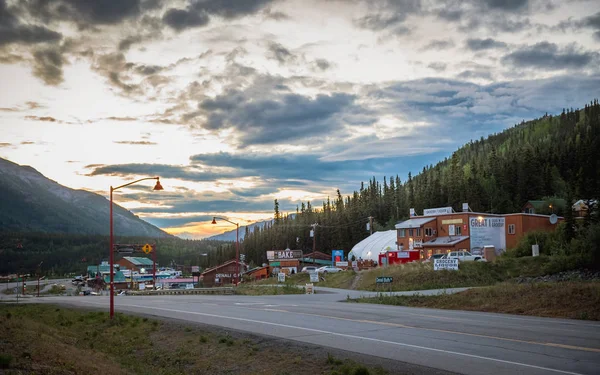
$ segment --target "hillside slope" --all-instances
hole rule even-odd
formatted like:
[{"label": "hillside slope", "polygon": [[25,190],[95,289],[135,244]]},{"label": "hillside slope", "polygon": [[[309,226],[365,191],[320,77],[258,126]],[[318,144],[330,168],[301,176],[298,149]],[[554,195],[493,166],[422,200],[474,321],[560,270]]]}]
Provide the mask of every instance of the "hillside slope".
[{"label": "hillside slope", "polygon": [[[109,231],[109,203],[107,199],[97,194],[81,190],[74,190],[61,185],[47,178],[34,169],[28,166],[21,166],[7,160],[0,158],[0,224],[0,231],[81,234],[102,234],[107,235]],[[171,236],[158,228],[142,220],[122,207],[114,205],[114,226],[116,234],[124,236],[165,237]]]}]

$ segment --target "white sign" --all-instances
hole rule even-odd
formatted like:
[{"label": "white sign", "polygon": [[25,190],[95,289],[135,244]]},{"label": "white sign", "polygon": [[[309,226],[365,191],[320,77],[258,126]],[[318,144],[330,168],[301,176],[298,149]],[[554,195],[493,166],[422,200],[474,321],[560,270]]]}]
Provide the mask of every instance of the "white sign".
[{"label": "white sign", "polygon": [[314,285],[311,283],[307,283],[305,287],[306,293],[307,294],[314,294]]},{"label": "white sign", "polygon": [[310,278],[310,282],[313,283],[317,282],[319,281],[319,277],[317,272],[310,272],[309,274]]},{"label": "white sign", "polygon": [[444,214],[450,214],[453,212],[452,207],[441,207],[443,208],[438,208],[424,209],[423,211],[423,215],[426,216],[432,216]]},{"label": "white sign", "polygon": [[397,257],[400,258],[409,258],[410,254],[408,253],[410,252],[400,251],[397,253]]},{"label": "white sign", "polygon": [[285,277],[286,277],[285,273],[280,272],[279,274],[278,272],[278,282],[285,282]]},{"label": "white sign", "polygon": [[191,267],[192,273],[199,273],[200,267],[198,266],[193,266]]},{"label": "white sign", "polygon": [[498,255],[506,249],[505,222],[505,218],[501,217],[469,217],[469,229],[471,248],[483,248],[486,246],[494,246]]},{"label": "white sign", "polygon": [[186,289],[193,289],[193,283],[188,283],[187,282],[185,290]]},{"label": "white sign", "polygon": [[336,266],[339,267],[346,267],[348,266],[348,262],[346,261],[338,261],[337,263],[336,261]]},{"label": "white sign", "polygon": [[455,226],[456,225],[452,224],[448,226],[448,232],[449,236],[453,236],[457,235],[454,233],[456,233]]},{"label": "white sign", "polygon": [[302,258],[302,254],[303,255],[301,250],[284,250],[280,251],[267,251],[267,259],[269,260],[284,259],[298,259]]},{"label": "white sign", "polygon": [[416,248],[422,248],[423,240],[421,239],[414,239],[413,247]]},{"label": "white sign", "polygon": [[446,269],[447,270],[458,270],[459,264],[459,263],[458,259],[434,259],[434,271]]},{"label": "white sign", "polygon": [[358,266],[358,261],[352,261],[352,268],[357,268]]},{"label": "white sign", "polygon": [[410,208],[410,214],[411,218],[412,216],[416,216],[415,210],[414,208]]},{"label": "white sign", "polygon": [[139,283],[139,290],[145,290],[145,284],[141,283],[140,285]]}]

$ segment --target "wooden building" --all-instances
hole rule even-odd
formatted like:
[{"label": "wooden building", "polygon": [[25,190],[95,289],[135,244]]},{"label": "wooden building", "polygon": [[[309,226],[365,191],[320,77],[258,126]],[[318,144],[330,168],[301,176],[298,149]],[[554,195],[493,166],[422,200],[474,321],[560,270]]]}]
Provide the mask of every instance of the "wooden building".
[{"label": "wooden building", "polygon": [[[220,265],[207,269],[201,274],[200,278],[204,287],[209,287],[231,285],[235,281],[236,269],[236,260],[230,260]],[[247,269],[247,265],[239,261],[238,270],[240,275],[244,273]],[[241,281],[241,277],[239,275],[237,279]]]},{"label": "wooden building", "polygon": [[153,260],[148,258],[142,257],[132,257],[126,256],[116,262],[120,267],[120,269],[126,269],[136,271],[142,273],[142,268],[148,273],[152,273],[153,267]]}]

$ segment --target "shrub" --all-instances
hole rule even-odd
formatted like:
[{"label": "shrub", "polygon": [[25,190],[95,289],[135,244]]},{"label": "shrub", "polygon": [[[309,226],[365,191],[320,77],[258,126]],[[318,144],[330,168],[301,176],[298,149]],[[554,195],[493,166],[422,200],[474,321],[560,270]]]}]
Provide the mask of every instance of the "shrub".
[{"label": "shrub", "polygon": [[1,355],[0,353],[0,368],[5,369],[9,368],[13,360],[13,358],[11,355],[6,353],[2,353]]}]

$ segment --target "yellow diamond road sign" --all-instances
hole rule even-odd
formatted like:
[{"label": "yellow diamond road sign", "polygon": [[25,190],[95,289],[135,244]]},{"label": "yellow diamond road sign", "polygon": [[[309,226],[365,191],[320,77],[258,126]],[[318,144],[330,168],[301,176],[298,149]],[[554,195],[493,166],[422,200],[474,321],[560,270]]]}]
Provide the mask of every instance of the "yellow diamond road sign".
[{"label": "yellow diamond road sign", "polygon": [[152,249],[151,245],[147,244],[145,244],[142,248],[142,251],[143,249],[144,253],[149,254],[152,250]]}]

